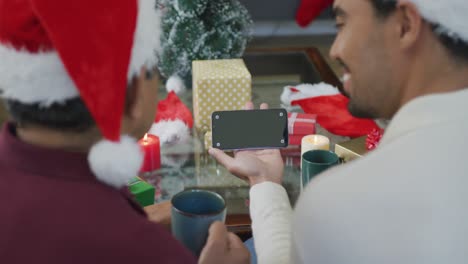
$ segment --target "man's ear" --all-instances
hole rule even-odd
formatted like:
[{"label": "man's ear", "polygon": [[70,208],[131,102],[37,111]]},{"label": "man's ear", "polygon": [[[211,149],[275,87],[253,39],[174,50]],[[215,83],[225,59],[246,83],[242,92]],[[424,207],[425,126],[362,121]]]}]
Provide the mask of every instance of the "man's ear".
[{"label": "man's ear", "polygon": [[424,21],[419,12],[416,6],[412,3],[408,1],[400,1],[397,6],[399,11],[400,27],[399,29],[400,33],[400,44],[401,48],[406,49],[411,48],[418,40],[423,32],[423,28],[425,25]]},{"label": "man's ear", "polygon": [[126,105],[126,114],[132,119],[138,119],[142,117],[144,109],[143,90],[143,83],[145,79],[146,71],[146,67],[142,67],[138,76],[134,76],[132,80],[131,84],[127,92]]}]

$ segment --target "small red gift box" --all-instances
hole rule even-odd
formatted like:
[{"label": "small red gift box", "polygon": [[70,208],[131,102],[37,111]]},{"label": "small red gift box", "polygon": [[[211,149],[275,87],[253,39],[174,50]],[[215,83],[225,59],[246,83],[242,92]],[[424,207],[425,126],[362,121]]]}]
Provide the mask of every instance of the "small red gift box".
[{"label": "small red gift box", "polygon": [[288,145],[301,145],[302,138],[306,136],[307,135],[288,135]]},{"label": "small red gift box", "polygon": [[304,136],[316,133],[316,114],[292,113],[288,113],[288,127],[289,141],[289,145],[300,145],[301,141]]},{"label": "small red gift box", "polygon": [[315,133],[316,119],[317,115],[313,114],[295,113],[288,113],[288,131],[289,135],[308,135],[313,134]]}]

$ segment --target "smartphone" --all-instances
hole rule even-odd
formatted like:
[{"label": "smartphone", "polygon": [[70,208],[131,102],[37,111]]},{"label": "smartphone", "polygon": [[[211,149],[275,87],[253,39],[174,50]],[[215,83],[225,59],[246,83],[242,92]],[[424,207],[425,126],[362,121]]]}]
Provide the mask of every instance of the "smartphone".
[{"label": "smartphone", "polygon": [[212,146],[219,149],[226,150],[255,149],[276,148],[283,148],[288,146],[288,122],[287,111],[284,109],[267,109],[265,110],[246,110],[224,111],[216,111],[212,113]]}]

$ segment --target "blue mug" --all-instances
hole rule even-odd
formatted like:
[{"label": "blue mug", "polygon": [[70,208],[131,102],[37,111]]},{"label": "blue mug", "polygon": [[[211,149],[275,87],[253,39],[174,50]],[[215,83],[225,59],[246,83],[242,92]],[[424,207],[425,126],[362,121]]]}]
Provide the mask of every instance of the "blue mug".
[{"label": "blue mug", "polygon": [[197,256],[199,256],[206,242],[208,235],[208,231],[211,224],[216,221],[220,221],[224,223],[226,215],[226,204],[223,198],[218,194],[214,192],[203,190],[186,190],[176,195],[172,198],[171,223],[172,234],[184,245]]}]

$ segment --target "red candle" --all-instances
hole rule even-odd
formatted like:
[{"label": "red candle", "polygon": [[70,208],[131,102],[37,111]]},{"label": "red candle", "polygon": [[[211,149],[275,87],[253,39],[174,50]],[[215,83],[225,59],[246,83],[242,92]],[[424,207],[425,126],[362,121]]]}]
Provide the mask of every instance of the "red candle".
[{"label": "red candle", "polygon": [[139,141],[139,145],[141,146],[144,154],[144,160],[141,170],[140,168],[140,173],[149,172],[153,171],[160,168],[161,166],[160,143],[159,139],[157,136],[149,134],[145,134],[144,138]]}]

